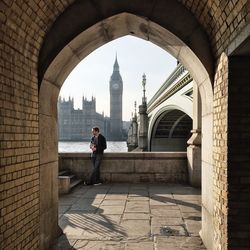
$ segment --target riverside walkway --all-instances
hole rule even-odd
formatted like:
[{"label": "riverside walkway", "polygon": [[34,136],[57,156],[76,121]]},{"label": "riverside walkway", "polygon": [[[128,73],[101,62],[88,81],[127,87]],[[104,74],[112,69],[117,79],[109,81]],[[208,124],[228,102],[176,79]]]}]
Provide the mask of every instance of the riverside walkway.
[{"label": "riverside walkway", "polygon": [[182,249],[189,250],[201,250],[206,249],[203,244],[199,236],[199,232],[201,228],[201,221],[200,190],[187,186],[181,185],[147,184],[104,184],[99,186],[79,186],[73,190],[70,194],[61,196],[59,200],[59,224],[64,234],[59,237],[53,248],[54,250],[63,249],[63,250],[74,249],[109,250],[172,250]]}]

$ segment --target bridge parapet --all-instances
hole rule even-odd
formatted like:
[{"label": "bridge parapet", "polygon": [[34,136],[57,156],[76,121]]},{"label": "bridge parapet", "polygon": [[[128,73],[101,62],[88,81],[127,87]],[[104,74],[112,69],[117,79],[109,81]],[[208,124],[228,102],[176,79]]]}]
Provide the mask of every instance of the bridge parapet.
[{"label": "bridge parapet", "polygon": [[[108,183],[113,182],[125,182],[138,183],[142,182],[147,183],[187,183],[188,179],[187,160],[187,156],[186,152],[134,152],[130,153],[105,153],[101,167],[101,178],[103,181]],[[92,165],[90,157],[90,153],[61,153],[59,156],[59,170],[69,169],[79,178],[83,179],[84,181],[89,180],[90,173],[92,169]]]},{"label": "bridge parapet", "polygon": [[173,71],[167,79],[151,99],[148,103],[148,113],[152,112],[158,106],[169,98],[185,86],[193,80],[190,74],[189,73],[182,64],[178,64],[174,71]]}]

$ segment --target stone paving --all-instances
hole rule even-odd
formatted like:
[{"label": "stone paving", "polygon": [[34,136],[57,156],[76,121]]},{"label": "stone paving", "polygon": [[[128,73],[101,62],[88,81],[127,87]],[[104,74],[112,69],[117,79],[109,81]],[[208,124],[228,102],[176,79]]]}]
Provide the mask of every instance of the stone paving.
[{"label": "stone paving", "polygon": [[167,249],[171,250],[184,249],[197,250],[206,249],[203,244],[199,236],[199,232],[201,228],[201,221],[200,190],[188,186],[178,185],[142,184],[108,184],[97,186],[79,186],[73,190],[70,194],[61,196],[59,202],[59,224],[64,234],[60,236],[53,249],[56,250],[61,249],[65,250],[70,249],[111,250],[163,250]]}]

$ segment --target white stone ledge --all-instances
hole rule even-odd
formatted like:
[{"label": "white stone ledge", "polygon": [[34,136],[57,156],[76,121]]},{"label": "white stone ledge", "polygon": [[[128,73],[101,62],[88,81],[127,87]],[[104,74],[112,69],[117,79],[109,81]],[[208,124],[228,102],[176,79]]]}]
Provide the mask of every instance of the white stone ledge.
[{"label": "white stone ledge", "polygon": [[[153,159],[155,158],[160,159],[181,158],[185,158],[187,157],[187,153],[185,152],[111,152],[113,153],[108,152],[103,154],[104,159],[111,158],[117,158],[136,159],[143,159],[147,158],[148,159]],[[87,152],[85,153],[59,153],[59,157],[62,158],[89,158],[91,155],[92,154]]]},{"label": "white stone ledge", "polygon": [[[187,157],[186,152],[126,152],[122,153],[105,153],[103,159],[100,170],[102,180],[107,183],[112,182],[146,182],[183,183],[187,183],[188,179],[187,162]],[[90,158],[90,153],[59,153],[59,170],[69,169],[79,178],[88,181],[91,172],[93,168]]]}]

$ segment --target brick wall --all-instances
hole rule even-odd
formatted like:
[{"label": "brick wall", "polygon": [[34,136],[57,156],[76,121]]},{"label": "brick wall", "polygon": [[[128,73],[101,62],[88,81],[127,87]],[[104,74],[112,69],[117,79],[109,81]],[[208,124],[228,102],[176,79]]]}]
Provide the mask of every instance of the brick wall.
[{"label": "brick wall", "polygon": [[0,173],[1,177],[0,196],[0,249],[38,249],[39,245],[39,159],[38,148],[39,144],[38,125],[38,89],[36,77],[36,67],[37,57],[39,50],[39,45],[34,35],[36,32],[34,25],[29,25],[31,21],[26,12],[27,8],[22,8],[12,1],[0,1],[1,10],[0,14],[1,26],[0,47],[1,45],[0,74],[1,79],[0,92],[0,110],[1,149],[0,153],[1,161]]},{"label": "brick wall", "polygon": [[250,6],[248,0],[210,0],[206,1],[186,0],[177,0],[184,4],[197,18],[204,28],[208,35],[213,52],[214,56],[218,60],[221,54],[225,51],[232,40],[238,35],[240,30],[249,22],[250,18]]},{"label": "brick wall", "polygon": [[227,158],[228,153],[227,146],[227,141],[228,133],[227,129],[228,117],[227,113],[228,107],[228,59],[225,53],[219,58],[219,63],[216,69],[214,92],[214,125],[213,144],[214,148],[213,150],[214,170],[213,168],[214,176],[214,222],[215,232],[214,236],[216,249],[227,249],[227,217],[228,213],[227,209],[228,203],[228,190],[227,181],[228,183]]},{"label": "brick wall", "polygon": [[46,4],[42,1],[31,1],[27,2],[23,1],[4,0],[0,2],[0,23],[1,27],[0,44],[0,110],[0,178],[1,182],[0,187],[0,249],[39,249],[39,226],[40,220],[39,216],[40,210],[39,189],[40,185],[39,174],[39,138],[37,65],[39,52],[45,33],[49,29],[51,22],[48,20],[54,20],[60,11],[65,7],[62,2],[56,1]]}]

